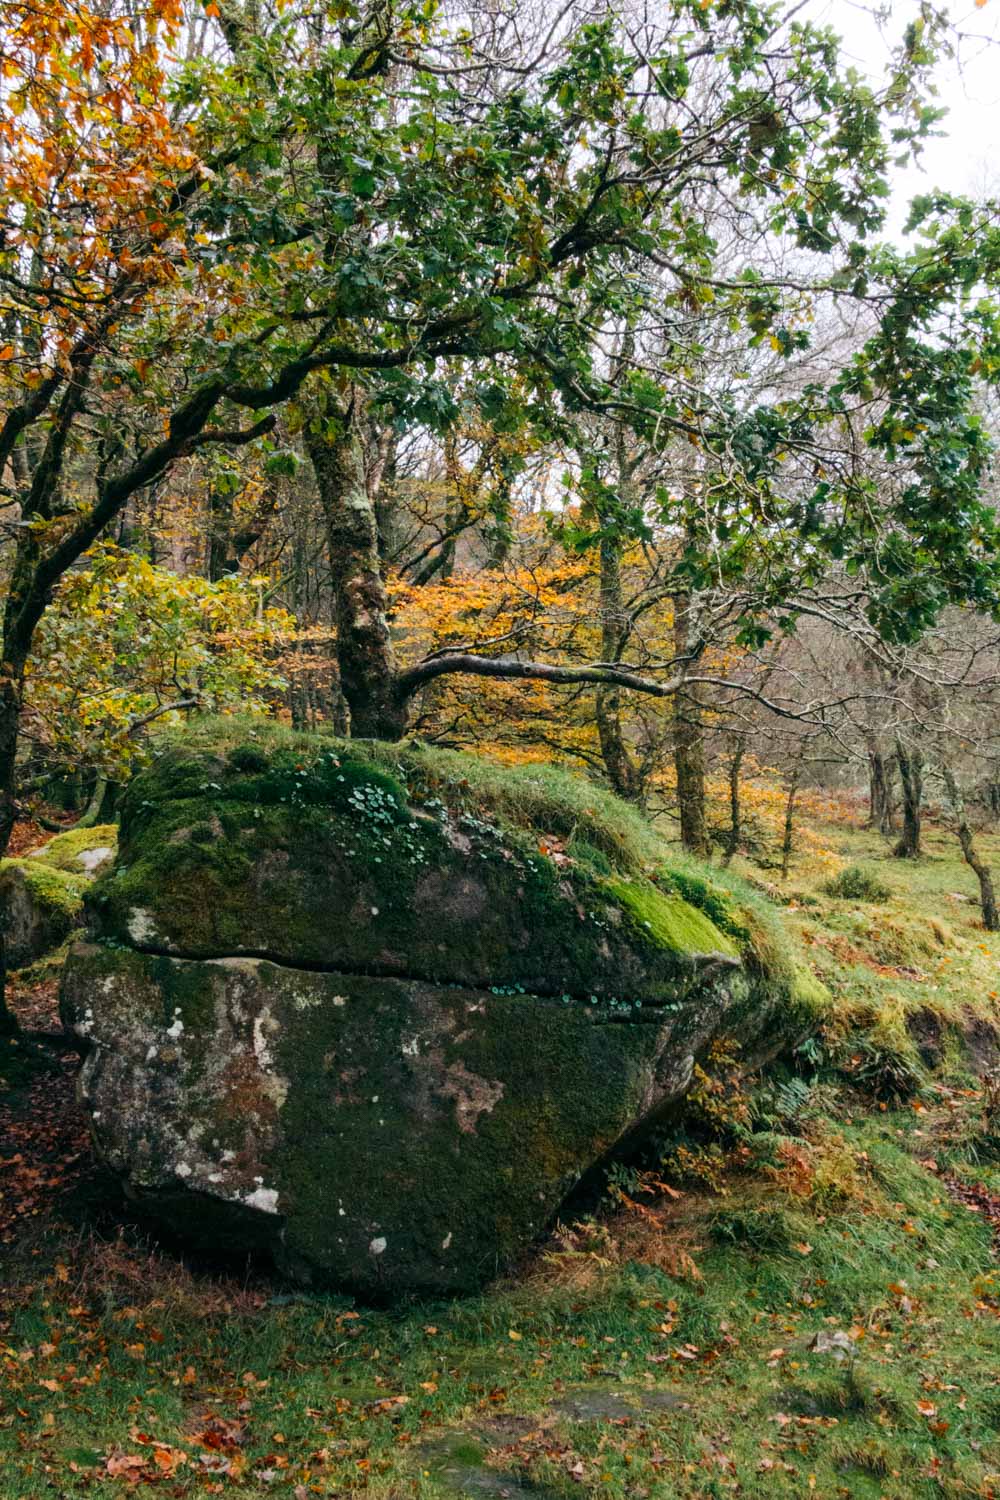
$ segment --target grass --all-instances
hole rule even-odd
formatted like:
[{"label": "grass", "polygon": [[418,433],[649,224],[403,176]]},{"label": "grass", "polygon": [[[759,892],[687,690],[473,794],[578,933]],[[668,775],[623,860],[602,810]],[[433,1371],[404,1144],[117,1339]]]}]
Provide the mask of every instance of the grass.
[{"label": "grass", "polygon": [[[661,839],[639,811],[622,802],[600,786],[575,773],[548,765],[505,766],[488,758],[409,741],[396,744],[357,740],[352,746],[355,756],[362,745],[364,757],[407,785],[417,785],[424,795],[438,787],[447,789],[449,803],[463,805],[469,813],[495,818],[511,827],[546,833],[555,839],[569,841],[582,834],[597,855],[623,874],[649,873],[662,862],[664,851]],[[166,732],[157,741],[163,746],[181,743],[187,749],[221,755],[256,744],[265,752],[288,749],[302,765],[310,765],[332,742],[350,753],[352,742],[315,732],[297,733],[272,720],[236,715],[224,717],[204,716],[178,730]]]},{"label": "grass", "polygon": [[[830,870],[795,869],[781,898],[835,1004],[819,1042],[771,1075],[719,1125],[720,1190],[686,1184],[678,1197],[637,1176],[590,1218],[581,1206],[514,1275],[475,1299],[373,1310],[338,1297],[289,1291],[261,1273],[194,1266],[116,1226],[127,1210],[80,1212],[64,1200],[29,1221],[7,1258],[9,1288],[0,1305],[0,1496],[20,1500],[46,1493],[102,1499],[150,1491],[177,1497],[362,1496],[385,1500],[507,1493],[640,1500],[819,1495],[895,1499],[1000,1495],[1000,1281],[988,1219],[966,1206],[948,1182],[1000,1193],[1000,1154],[993,1151],[988,1099],[973,1078],[971,1050],[996,1021],[998,939],[979,928],[974,887],[951,840],[932,829],[925,861],[899,865],[876,837],[837,825],[828,835],[846,865],[859,865],[892,892],[878,904],[824,893]],[[909,1059],[916,1071],[913,1097],[881,1096],[855,1061],[867,1047]],[[996,837],[981,842],[1000,863]]]},{"label": "grass", "polygon": [[[5,1500],[35,1497],[54,1473],[61,1495],[119,1496],[124,1484],[106,1471],[134,1458],[133,1473],[170,1471],[170,1494],[345,1494],[438,1496],[456,1492],[448,1472],[482,1455],[487,1471],[516,1475],[553,1495],[684,1496],[803,1494],[895,1496],[991,1494],[989,1475],[1000,1466],[999,1283],[984,1221],[956,1204],[906,1150],[907,1117],[891,1115],[838,1128],[865,1190],[832,1213],[788,1180],[734,1177],[724,1198],[686,1197],[651,1218],[628,1209],[604,1221],[597,1249],[551,1253],[484,1298],[386,1311],[188,1272],[161,1254],[143,1259],[134,1247],[89,1241],[42,1265],[15,1301],[3,1330]],[[611,1393],[634,1415],[573,1422],[560,1407],[581,1386],[599,1403]],[[655,1262],[680,1241],[690,1247],[696,1267],[673,1275]],[[674,1398],[666,1409],[648,1404],[651,1395]]]},{"label": "grass", "polygon": [[[814,970],[835,998],[824,1027],[829,1047],[850,1056],[859,1041],[895,1054],[921,1075],[942,1070],[971,1082],[978,1066],[996,1048],[1000,1026],[1000,934],[986,932],[982,925],[976,879],[962,860],[955,836],[933,825],[925,831],[925,857],[913,862],[892,859],[888,843],[877,834],[838,825],[829,838],[849,868],[859,865],[873,883],[888,890],[887,900],[831,898],[827,892],[828,872],[794,869],[783,896]],[[1000,869],[1000,836],[993,832],[978,838],[984,858]]]}]

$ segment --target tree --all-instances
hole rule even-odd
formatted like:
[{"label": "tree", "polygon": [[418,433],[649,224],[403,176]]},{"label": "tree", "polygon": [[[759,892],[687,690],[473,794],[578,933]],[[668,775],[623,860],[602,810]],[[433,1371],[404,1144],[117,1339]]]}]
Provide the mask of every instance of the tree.
[{"label": "tree", "polygon": [[964,803],[954,772],[950,766],[946,765],[941,770],[963,857],[977,878],[980,890],[980,900],[984,926],[989,931],[1000,931],[1000,916],[991,871],[981,858],[976,846],[973,831],[969,822]]},{"label": "tree", "polygon": [[[561,439],[582,412],[616,416],[650,447],[685,441],[700,453],[700,486],[658,498],[657,524],[683,530],[691,588],[742,576],[750,544],[769,564],[761,610],[787,599],[796,581],[831,557],[870,571],[872,616],[886,633],[919,632],[949,599],[996,597],[997,527],[975,495],[990,449],[971,413],[975,387],[999,367],[994,314],[974,288],[994,277],[1000,250],[988,216],[945,197],[920,207],[927,243],[909,258],[873,248],[890,157],[934,124],[918,88],[933,56],[928,23],[913,26],[890,80],[878,95],[839,66],[833,36],[748,1],[707,9],[693,0],[670,0],[657,27],[636,31],[613,16],[541,28],[534,55],[481,59],[466,33],[424,7],[339,4],[331,21],[294,1],[278,11],[220,3],[214,43],[167,67],[167,48],[186,22],[179,0],[36,7],[16,1],[7,11],[0,214],[3,417],[0,456],[9,543],[0,689],[0,853],[17,816],[17,763],[26,670],[38,626],[60,581],[128,507],[198,453],[259,449],[263,475],[280,481],[297,463],[284,434],[303,430],[321,493],[336,597],[338,673],[356,734],[399,735],[418,693],[445,674],[627,689],[670,700],[681,682],[669,666],[644,674],[624,660],[571,666],[517,655],[453,651],[399,668],[388,624],[386,570],[379,548],[378,487],[360,461],[366,432],[451,428],[456,375],[484,421]],[[863,306],[872,334],[840,377],[748,406],[689,364],[707,309],[728,339],[790,353],[805,345],[814,300]],[[747,262],[731,277],[703,219],[705,188],[738,201]],[[878,517],[852,460],[860,435],[900,476]],[[802,270],[773,276],[749,248],[781,236],[796,250]],[[608,364],[608,334],[623,325],[636,331],[625,372]],[[613,525],[626,538],[640,519],[626,511]]]},{"label": "tree", "polygon": [[218,712],[266,712],[285,685],[278,666],[294,623],[284,611],[262,605],[266,580],[230,576],[213,583],[194,573],[182,578],[130,552],[102,543],[85,560],[86,565],[66,576],[40,624],[25,678],[24,737],[28,772],[36,783],[84,771],[112,784],[125,781],[144,752],[144,732],[196,709]]}]

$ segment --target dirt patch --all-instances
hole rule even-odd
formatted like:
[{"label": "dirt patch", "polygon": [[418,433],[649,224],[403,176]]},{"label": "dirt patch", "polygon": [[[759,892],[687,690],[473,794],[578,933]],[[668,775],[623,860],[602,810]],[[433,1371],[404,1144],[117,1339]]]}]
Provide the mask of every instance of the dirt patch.
[{"label": "dirt patch", "polygon": [[933,1071],[941,1065],[943,1053],[942,1042],[943,1029],[941,1017],[931,1007],[922,1007],[906,1017],[906,1029],[917,1047],[923,1064]]},{"label": "dirt patch", "polygon": [[554,1414],[574,1422],[601,1421],[638,1421],[647,1413],[687,1409],[689,1404],[673,1391],[653,1390],[615,1389],[609,1386],[588,1386],[569,1391],[552,1406]]},{"label": "dirt patch", "polygon": [[35,1246],[51,1233],[55,1224],[75,1215],[81,1190],[101,1176],[91,1156],[88,1128],[75,1100],[75,1076],[79,1060],[73,1055],[62,1054],[10,1095],[0,1095],[0,1244],[8,1246],[16,1243],[31,1254],[40,1253]]},{"label": "dirt patch", "polygon": [[992,1230],[995,1250],[1000,1252],[1000,1195],[992,1193],[979,1183],[967,1183],[953,1177],[945,1177],[941,1179],[951,1196],[971,1211],[979,1213],[987,1222]]},{"label": "dirt patch", "polygon": [[981,1075],[994,1070],[1000,1061],[1000,1039],[994,1026],[971,1011],[966,1011],[963,1029],[963,1034],[967,1050],[975,1071]]}]

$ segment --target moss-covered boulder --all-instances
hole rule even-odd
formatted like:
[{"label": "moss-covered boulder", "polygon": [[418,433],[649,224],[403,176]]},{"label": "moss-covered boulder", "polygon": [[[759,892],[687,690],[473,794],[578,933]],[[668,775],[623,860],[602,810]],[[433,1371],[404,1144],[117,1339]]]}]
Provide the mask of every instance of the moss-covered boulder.
[{"label": "moss-covered boulder", "polygon": [[35,962],[59,946],[82,923],[83,895],[90,880],[114,859],[118,829],[113,825],[67,831],[24,857],[0,861],[0,912],[6,939],[6,963],[14,970]]},{"label": "moss-covered boulder", "polygon": [[101,824],[86,828],[76,827],[55,836],[26,857],[36,863],[68,874],[94,878],[113,862],[117,850],[118,828],[116,824]]},{"label": "moss-covered boulder", "polygon": [[662,845],[630,810],[576,778],[532,770],[504,771],[469,757],[266,731],[249,743],[215,726],[164,751],[127,791],[118,860],[88,900],[95,939],[71,952],[63,988],[64,1019],[86,1048],[81,1085],[99,1149],[135,1196],[179,1233],[215,1248],[262,1246],[293,1276],[373,1292],[466,1290],[480,1284],[536,1236],[584,1172],[647,1130],[687,1088],[695,1059],[723,1032],[757,1057],[808,1030],[823,996],[791,962],[775,927],[702,878],[664,867]]}]

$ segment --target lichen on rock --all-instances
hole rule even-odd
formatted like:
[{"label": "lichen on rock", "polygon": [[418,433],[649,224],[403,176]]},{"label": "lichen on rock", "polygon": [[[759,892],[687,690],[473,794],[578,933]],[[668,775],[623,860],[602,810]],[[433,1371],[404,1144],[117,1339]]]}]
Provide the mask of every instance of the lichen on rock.
[{"label": "lichen on rock", "polygon": [[[63,984],[63,1017],[86,1051],[81,1083],[99,1149],[139,1202],[186,1237],[216,1247],[261,1246],[293,1277],[375,1293],[471,1290],[518,1254],[552,1217],[582,1175],[651,1128],[688,1087],[695,1061],[719,1035],[735,1036],[756,1057],[807,1031],[823,995],[802,982],[773,932],[756,935],[733,893],[691,902],[667,876],[662,847],[618,802],[574,777],[498,771],[471,757],[268,731],[255,743],[231,743],[217,726],[165,750],[126,793],[118,861],[91,892],[92,941],[73,950]],[[561,852],[576,839],[601,856],[578,860]]]}]

